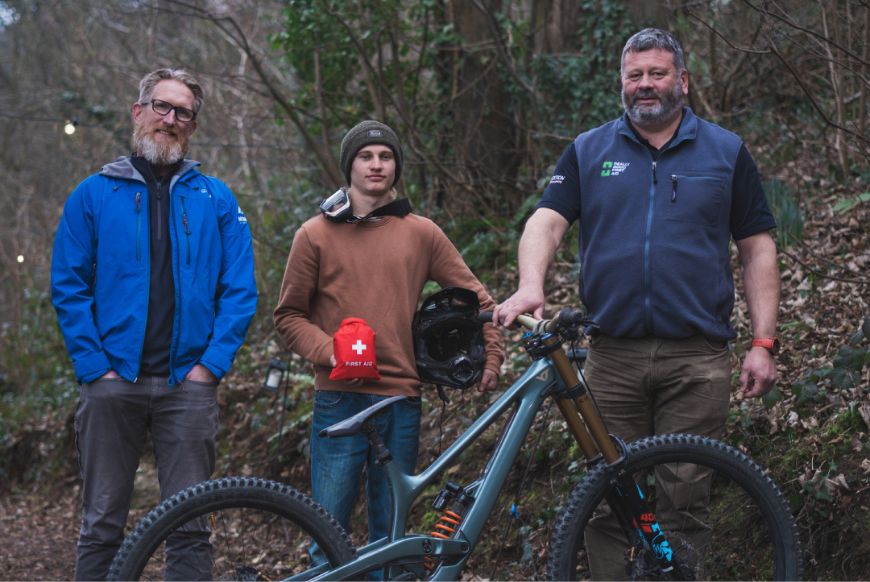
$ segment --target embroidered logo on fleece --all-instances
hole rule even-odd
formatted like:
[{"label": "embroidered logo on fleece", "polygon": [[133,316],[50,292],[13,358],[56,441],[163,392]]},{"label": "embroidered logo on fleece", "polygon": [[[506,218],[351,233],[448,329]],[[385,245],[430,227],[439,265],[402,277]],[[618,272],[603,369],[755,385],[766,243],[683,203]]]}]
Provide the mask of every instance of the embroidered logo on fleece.
[{"label": "embroidered logo on fleece", "polygon": [[237,206],[238,210],[237,214],[238,218],[238,222],[242,224],[247,224],[248,221],[245,214],[240,207],[241,206]]},{"label": "embroidered logo on fleece", "polygon": [[604,161],[602,165],[601,177],[616,176],[626,171],[630,164],[629,162],[624,162]]}]

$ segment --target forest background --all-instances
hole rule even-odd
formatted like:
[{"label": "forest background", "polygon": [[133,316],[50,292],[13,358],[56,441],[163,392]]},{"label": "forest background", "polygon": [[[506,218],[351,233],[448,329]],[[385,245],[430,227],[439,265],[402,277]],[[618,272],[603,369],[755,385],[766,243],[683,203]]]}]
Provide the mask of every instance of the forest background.
[{"label": "forest background", "polygon": [[[290,481],[307,491],[306,443],[313,385],[307,365],[284,351],[272,328],[271,313],[294,231],[342,181],[336,160],[344,131],[365,117],[383,120],[398,130],[406,151],[401,189],[417,210],[439,223],[499,300],[515,290],[516,245],[523,225],[562,151],[577,133],[620,115],[618,70],[621,48],[630,34],[647,25],[671,29],[684,43],[691,77],[689,103],[698,114],[741,135],[759,164],[777,220],[783,290],[779,332],[785,348],[779,360],[778,390],[762,401],[733,401],[727,438],[772,470],[797,514],[810,579],[866,579],[870,566],[870,318],[870,163],[870,3],[866,0],[346,0],[67,0],[0,0],[0,213],[7,217],[0,233],[0,533],[6,550],[0,560],[2,579],[55,579],[71,577],[79,491],[72,422],[78,391],[49,300],[49,269],[53,236],[65,199],[79,181],[129,149],[130,111],[140,76],[159,66],[185,67],[204,83],[207,96],[190,154],[235,190],[254,234],[260,304],[243,349],[223,387],[220,474],[251,474]],[[504,496],[505,511],[491,519],[492,540],[485,540],[468,567],[469,576],[498,579],[542,577],[548,525],[575,476],[560,420],[541,419]],[[444,416],[435,393],[427,390],[422,456],[432,455],[485,406],[486,397],[458,393]],[[577,303],[576,231],[571,229],[547,285],[551,310]],[[287,390],[271,393],[259,389],[266,367],[275,357],[289,363]],[[139,473],[136,516],[158,500],[147,457]],[[737,294],[735,365],[749,340],[746,306]],[[511,348],[504,383],[528,360]],[[511,501],[519,503],[521,520],[510,516]]]}]

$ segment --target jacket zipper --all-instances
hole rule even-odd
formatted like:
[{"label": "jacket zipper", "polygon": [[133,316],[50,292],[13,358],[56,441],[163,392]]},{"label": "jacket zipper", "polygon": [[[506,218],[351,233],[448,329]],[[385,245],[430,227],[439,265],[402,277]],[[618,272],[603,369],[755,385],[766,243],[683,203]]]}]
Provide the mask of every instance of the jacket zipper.
[{"label": "jacket zipper", "polygon": [[[177,223],[174,219],[175,211],[171,194],[175,178],[170,185],[169,191],[170,217],[168,228],[174,228],[175,235],[175,239],[172,243],[172,252],[173,274],[175,281],[175,311],[173,323],[173,334],[170,345],[170,383],[177,383],[181,380],[175,376],[175,358],[177,346],[177,340],[180,336],[180,330],[182,319],[180,312],[182,303],[181,298],[181,272],[179,266],[180,259],[178,245],[180,243],[178,234]],[[186,212],[184,208],[184,196],[179,195],[180,202],[182,210],[182,221],[184,225],[185,234],[189,236],[189,230],[187,220]],[[188,241],[187,263],[189,267],[189,239]]]},{"label": "jacket zipper", "polygon": [[141,215],[141,192],[136,192],[135,200],[136,212],[137,215],[136,220],[136,256],[137,262],[141,262]]},{"label": "jacket zipper", "polygon": [[185,196],[180,196],[181,205],[182,213],[182,222],[184,227],[184,231],[186,236],[186,262],[189,267],[190,265],[190,261],[191,257],[190,252],[190,238],[191,232],[189,227],[189,223],[185,207]]},{"label": "jacket zipper", "polygon": [[157,212],[156,216],[157,220],[157,240],[163,240],[162,205],[162,195],[161,193],[162,185],[159,181],[155,185],[155,191],[157,203]]},{"label": "jacket zipper", "polygon": [[646,218],[643,251],[643,298],[645,327],[648,334],[654,333],[653,329],[651,299],[651,234],[654,211],[655,194],[657,182],[657,163],[654,159],[652,162],[652,183],[649,190],[648,197],[648,210]]}]

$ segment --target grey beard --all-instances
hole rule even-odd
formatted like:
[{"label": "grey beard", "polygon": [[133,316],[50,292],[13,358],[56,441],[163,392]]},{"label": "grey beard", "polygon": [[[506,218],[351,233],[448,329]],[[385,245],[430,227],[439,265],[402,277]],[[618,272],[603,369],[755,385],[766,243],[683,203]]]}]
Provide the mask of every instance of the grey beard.
[{"label": "grey beard", "polygon": [[174,164],[183,159],[186,149],[179,140],[171,144],[161,144],[156,142],[148,135],[140,135],[134,131],[132,142],[134,150],[152,164],[160,166],[166,166]]},{"label": "grey beard", "polygon": [[[682,83],[677,83],[672,92],[661,95],[659,103],[653,108],[642,108],[635,103],[628,103],[627,97],[624,91],[622,93],[622,101],[624,109],[633,123],[640,125],[658,125],[669,121],[677,116],[683,105],[682,92]],[[636,92],[635,99],[638,96]]]}]

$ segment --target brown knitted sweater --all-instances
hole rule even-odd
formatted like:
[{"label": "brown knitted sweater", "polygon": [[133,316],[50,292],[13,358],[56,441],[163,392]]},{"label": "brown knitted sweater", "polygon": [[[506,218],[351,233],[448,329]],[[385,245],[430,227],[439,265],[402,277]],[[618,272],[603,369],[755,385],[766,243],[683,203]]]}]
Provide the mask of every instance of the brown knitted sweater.
[{"label": "brown knitted sweater", "polygon": [[[443,287],[454,286],[467,288],[477,292],[483,310],[493,310],[495,303],[438,226],[429,219],[412,214],[401,217],[391,216],[354,223],[333,223],[320,216],[307,220],[296,233],[289,255],[278,304],[274,312],[274,324],[287,347],[315,365],[317,390],[366,392],[381,395],[420,395],[420,384],[416,370],[412,334],[412,320],[425,283],[432,279]],[[363,317],[376,333],[375,348],[381,379],[356,386],[329,380],[332,335],[345,317]],[[486,346],[486,368],[498,373],[504,357],[503,343],[500,331],[489,323],[483,327]]]}]

